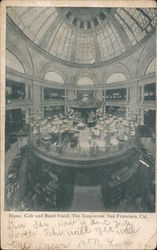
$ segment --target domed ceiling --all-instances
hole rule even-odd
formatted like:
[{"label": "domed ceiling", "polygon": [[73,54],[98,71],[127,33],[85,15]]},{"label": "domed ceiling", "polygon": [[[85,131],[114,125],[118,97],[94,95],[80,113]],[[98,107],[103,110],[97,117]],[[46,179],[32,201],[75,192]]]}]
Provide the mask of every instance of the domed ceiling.
[{"label": "domed ceiling", "polygon": [[7,7],[7,14],[12,20],[30,40],[38,46],[44,51],[62,60],[74,63],[83,64],[100,64],[100,63],[117,57],[130,50],[148,36],[154,31],[156,24],[156,9],[122,8],[69,8],[35,7]]}]

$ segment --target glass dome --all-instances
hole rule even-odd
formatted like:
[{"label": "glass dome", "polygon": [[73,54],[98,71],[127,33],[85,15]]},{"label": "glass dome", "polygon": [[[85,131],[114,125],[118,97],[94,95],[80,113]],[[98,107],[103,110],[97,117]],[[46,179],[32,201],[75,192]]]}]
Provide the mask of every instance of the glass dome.
[{"label": "glass dome", "polygon": [[128,8],[68,8],[38,7],[7,7],[7,14],[12,20],[34,44],[47,53],[54,56],[59,59],[73,63],[84,64],[97,64],[117,57],[131,49],[139,43],[146,37],[150,35],[155,28],[156,24],[156,9]]}]

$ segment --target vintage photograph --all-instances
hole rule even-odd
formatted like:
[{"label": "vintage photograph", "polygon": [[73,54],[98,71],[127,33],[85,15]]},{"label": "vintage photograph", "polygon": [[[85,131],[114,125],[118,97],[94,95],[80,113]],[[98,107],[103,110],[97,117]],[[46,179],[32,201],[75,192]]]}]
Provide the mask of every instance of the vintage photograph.
[{"label": "vintage photograph", "polygon": [[88,212],[118,212],[155,213],[155,149],[156,134],[155,130],[156,110],[156,8],[122,8],[90,7],[51,7],[7,6],[6,11],[6,73],[5,96],[5,211],[43,211]]}]

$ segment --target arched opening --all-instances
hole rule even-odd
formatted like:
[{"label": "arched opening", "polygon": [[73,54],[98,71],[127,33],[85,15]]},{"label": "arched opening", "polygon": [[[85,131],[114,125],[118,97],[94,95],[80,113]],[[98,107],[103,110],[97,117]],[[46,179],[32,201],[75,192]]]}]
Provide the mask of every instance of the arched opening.
[{"label": "arched opening", "polygon": [[11,52],[7,50],[6,55],[6,63],[7,67],[8,67],[22,73],[25,73],[24,67],[23,66],[20,61],[19,61],[17,57],[14,56]]},{"label": "arched opening", "polygon": [[93,80],[91,78],[87,77],[82,77],[78,80],[77,85],[82,85],[80,86],[85,85],[85,86],[88,85],[93,85]]},{"label": "arched opening", "polygon": [[115,73],[111,75],[110,75],[107,80],[106,82],[107,84],[119,82],[123,82],[127,80],[125,74],[121,73]]},{"label": "arched opening", "polygon": [[155,72],[156,66],[156,58],[154,58],[148,66],[146,70],[145,75],[147,75]]},{"label": "arched opening", "polygon": [[45,75],[44,79],[50,81],[58,83],[64,84],[64,80],[58,73],[54,72],[47,72]]}]

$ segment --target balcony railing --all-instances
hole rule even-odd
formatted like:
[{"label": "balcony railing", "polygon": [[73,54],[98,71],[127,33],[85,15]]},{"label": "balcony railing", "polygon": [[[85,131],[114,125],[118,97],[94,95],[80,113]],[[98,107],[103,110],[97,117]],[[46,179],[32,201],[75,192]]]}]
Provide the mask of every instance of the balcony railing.
[{"label": "balcony railing", "polygon": [[30,106],[31,104],[31,100],[27,99],[10,99],[6,100],[6,107],[7,111],[9,109],[15,109],[21,107],[22,106],[26,107],[24,106]]},{"label": "balcony railing", "polygon": [[110,99],[111,100],[107,99],[109,100],[105,100],[105,104],[110,105],[118,106],[121,105],[125,105],[123,106],[127,105],[127,101],[126,100],[122,100]]},{"label": "balcony railing", "polygon": [[143,105],[145,107],[155,109],[156,105],[156,101],[154,100],[144,100]]},{"label": "balcony railing", "polygon": [[45,105],[66,105],[66,101],[61,99],[45,99],[47,100],[42,100],[41,104],[44,106]]},{"label": "balcony railing", "polygon": [[85,102],[81,100],[72,100],[68,101],[68,105],[69,107],[78,108],[97,108],[101,107],[104,103],[103,101],[98,100],[94,99],[96,100],[87,100],[87,102]]}]

